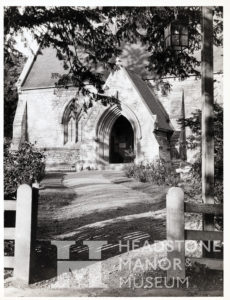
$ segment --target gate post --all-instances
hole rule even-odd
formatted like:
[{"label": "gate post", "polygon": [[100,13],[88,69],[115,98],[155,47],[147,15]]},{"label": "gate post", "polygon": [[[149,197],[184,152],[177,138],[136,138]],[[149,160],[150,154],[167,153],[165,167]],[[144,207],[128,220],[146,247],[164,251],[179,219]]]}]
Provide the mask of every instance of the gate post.
[{"label": "gate post", "polygon": [[17,191],[16,210],[15,247],[15,260],[14,277],[19,280],[26,284],[29,284],[30,270],[31,251],[31,247],[32,213],[32,189],[28,184],[23,184],[19,186]]},{"label": "gate post", "polygon": [[185,252],[184,229],[184,193],[182,189],[178,187],[173,187],[169,189],[166,198],[166,211],[167,209],[166,218],[167,241],[168,245],[167,258],[170,263],[169,267],[167,271],[167,279],[174,278],[178,278],[185,279]]}]

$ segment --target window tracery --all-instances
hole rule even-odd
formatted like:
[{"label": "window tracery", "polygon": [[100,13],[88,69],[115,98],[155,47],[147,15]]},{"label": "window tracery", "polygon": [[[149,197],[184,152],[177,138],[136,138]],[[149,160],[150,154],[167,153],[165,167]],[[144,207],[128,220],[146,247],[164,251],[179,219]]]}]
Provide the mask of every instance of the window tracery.
[{"label": "window tracery", "polygon": [[62,122],[64,126],[64,144],[70,143],[71,144],[77,143],[79,139],[78,132],[79,126],[79,122],[81,110],[75,99],[72,99],[66,108],[64,113]]}]

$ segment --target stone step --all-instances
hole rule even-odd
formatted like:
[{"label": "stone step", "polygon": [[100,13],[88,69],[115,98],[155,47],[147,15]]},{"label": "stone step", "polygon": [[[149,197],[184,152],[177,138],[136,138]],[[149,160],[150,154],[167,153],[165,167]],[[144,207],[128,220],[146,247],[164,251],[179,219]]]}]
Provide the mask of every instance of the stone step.
[{"label": "stone step", "polygon": [[131,163],[113,163],[100,167],[99,168],[103,170],[112,170],[121,171],[125,169],[127,167],[131,165]]},{"label": "stone step", "polygon": [[46,164],[45,171],[50,173],[51,172],[76,172],[76,167],[73,165],[64,164],[61,164],[57,165],[47,165]]},{"label": "stone step", "polygon": [[[77,171],[75,165],[63,164],[47,164],[46,167],[45,171],[48,172],[75,172]],[[123,170],[130,165],[132,164],[128,163],[114,163],[112,164],[102,165],[98,165],[97,168],[99,170],[106,170],[111,171],[109,170],[121,171]]]}]

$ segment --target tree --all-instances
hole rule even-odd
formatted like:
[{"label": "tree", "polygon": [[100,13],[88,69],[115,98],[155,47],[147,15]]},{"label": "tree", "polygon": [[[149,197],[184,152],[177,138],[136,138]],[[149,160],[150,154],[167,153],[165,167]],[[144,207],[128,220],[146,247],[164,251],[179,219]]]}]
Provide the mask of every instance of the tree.
[{"label": "tree", "polygon": [[[110,99],[104,96],[102,89],[103,79],[102,74],[95,72],[95,66],[99,63],[103,65],[105,69],[115,69],[115,59],[121,52],[121,43],[126,42],[134,43],[139,40],[145,46],[150,54],[149,59],[148,69],[154,72],[155,78],[161,82],[162,77],[168,75],[176,76],[183,79],[192,74],[199,76],[200,61],[195,57],[195,52],[201,48],[201,36],[200,32],[201,12],[200,7],[180,7],[178,17],[185,20],[188,24],[189,34],[189,48],[179,53],[171,49],[164,49],[164,27],[174,18],[175,8],[171,7],[50,7],[5,7],[5,58],[14,48],[12,34],[28,29],[34,37],[43,47],[55,46],[58,58],[63,60],[63,65],[69,72],[58,81],[58,85],[65,86],[70,82],[78,88],[81,93],[90,95],[90,106],[93,100],[100,100],[105,104],[109,101],[116,101],[116,99]],[[222,7],[215,7],[214,45],[222,45]],[[93,92],[87,86],[94,86],[97,90]],[[80,56],[84,51],[84,57]]]},{"label": "tree", "polygon": [[[214,105],[214,160],[215,188],[214,192],[219,201],[223,202],[223,107],[216,102]],[[197,178],[197,183],[198,181],[201,189],[201,138],[202,138],[201,133],[201,110],[197,110],[197,111],[193,113],[191,117],[187,118],[178,120],[179,124],[183,121],[185,127],[189,127],[192,133],[187,139],[187,145],[188,149],[199,149],[195,163],[193,165],[194,178]],[[199,193],[200,189],[197,189]]]},{"label": "tree", "polygon": [[17,89],[15,85],[22,70],[22,69],[25,59],[21,54],[15,51],[14,51],[7,56],[7,60],[5,57],[4,76],[4,116],[5,114],[4,123],[4,137],[11,138],[12,136],[12,130],[14,117],[17,105],[18,97]]},{"label": "tree", "polygon": [[[148,70],[154,71],[155,79],[162,82],[162,77],[170,75],[183,80],[190,75],[200,76],[200,61],[195,54],[201,47],[201,7],[180,7],[178,17],[182,21],[187,22],[189,38],[189,48],[177,53],[174,49],[164,49],[164,29],[175,17],[175,7],[50,7],[6,7],[4,28],[5,38],[5,44],[4,51],[6,60],[10,53],[14,51],[14,40],[12,35],[25,29],[30,30],[36,40],[41,44],[41,48],[52,46],[56,49],[58,58],[62,60],[64,68],[68,70],[68,74],[63,76],[58,80],[57,85],[65,87],[70,83],[78,89],[78,93],[89,96],[88,106],[92,106],[94,101],[101,101],[105,106],[108,102],[119,103],[115,97],[106,97],[103,93],[102,86],[104,82],[102,74],[94,70],[99,62],[106,69],[116,69],[115,59],[121,52],[121,44],[125,42],[133,43],[140,41],[146,48],[149,53],[149,59]],[[213,38],[214,45],[222,45],[223,24],[222,19],[222,7],[215,7]],[[87,87],[94,86],[94,90]]]}]

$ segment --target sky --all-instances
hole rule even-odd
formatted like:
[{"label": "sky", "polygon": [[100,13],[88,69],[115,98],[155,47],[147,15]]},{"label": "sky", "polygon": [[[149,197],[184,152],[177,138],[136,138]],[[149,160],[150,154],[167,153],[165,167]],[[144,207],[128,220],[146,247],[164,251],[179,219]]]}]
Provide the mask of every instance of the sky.
[{"label": "sky", "polygon": [[15,43],[15,48],[22,53],[27,57],[31,56],[37,50],[38,44],[32,37],[32,36],[29,31],[23,30],[25,31],[21,34],[19,34],[15,37],[16,45]]}]

